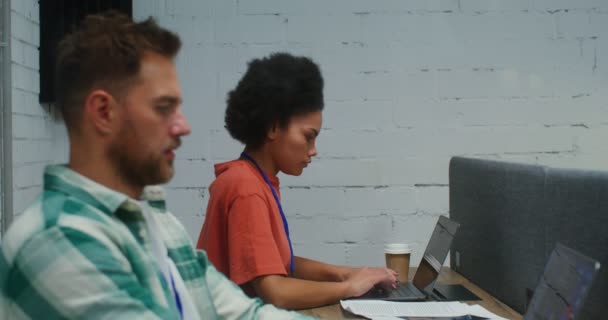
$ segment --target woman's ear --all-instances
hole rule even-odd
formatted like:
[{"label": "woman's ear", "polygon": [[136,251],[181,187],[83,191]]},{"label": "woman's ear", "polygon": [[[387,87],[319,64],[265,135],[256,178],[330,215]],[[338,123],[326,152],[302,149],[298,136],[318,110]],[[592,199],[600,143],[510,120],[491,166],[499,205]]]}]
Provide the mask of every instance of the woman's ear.
[{"label": "woman's ear", "polygon": [[280,128],[277,122],[276,121],[268,131],[266,137],[268,141],[274,141],[277,137],[280,131]]}]

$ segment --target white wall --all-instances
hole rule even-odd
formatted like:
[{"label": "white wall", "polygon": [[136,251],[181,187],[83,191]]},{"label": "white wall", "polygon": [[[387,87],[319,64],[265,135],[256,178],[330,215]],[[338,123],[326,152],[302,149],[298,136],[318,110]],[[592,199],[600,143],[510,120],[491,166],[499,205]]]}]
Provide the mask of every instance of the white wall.
[{"label": "white wall", "polygon": [[246,61],[279,50],[310,56],[320,64],[326,81],[324,123],[319,142],[319,156],[301,177],[282,177],[283,203],[289,217],[296,254],[344,264],[383,263],[381,248],[386,241],[407,241],[417,244],[414,259],[418,260],[438,215],[448,213],[448,160],[454,154],[576,167],[605,169],[608,147],[603,141],[608,133],[608,61],[608,1],[488,1],[470,0],[402,1],[392,0],[274,1],[216,0],[152,1],[136,0],[133,8],[137,17],[156,16],[163,25],[179,33],[185,45],[177,62],[185,95],[184,109],[194,129],[178,154],[177,176],[170,185],[170,204],[196,241],[204,216],[213,163],[237,157],[241,147],[230,139],[222,126],[226,92],[234,87],[246,68]]},{"label": "white wall", "polygon": [[57,125],[50,114],[48,106],[44,107],[39,104],[38,97],[40,89],[38,48],[40,43],[39,20],[39,9],[37,0],[11,0],[11,33],[12,89],[10,93],[12,98],[13,160],[13,203],[14,215],[18,216],[37,196],[42,191],[42,175],[44,166],[52,162],[55,157],[55,150],[53,146],[55,139],[54,129]]},{"label": "white wall", "polygon": [[[178,151],[177,175],[169,187],[169,205],[196,240],[203,220],[214,163],[237,157],[242,147],[230,139],[223,127],[224,100],[246,68],[246,61],[278,50],[310,56],[320,64],[326,80],[324,126],[318,141],[320,155],[301,177],[282,177],[283,203],[289,217],[296,254],[342,264],[384,263],[381,248],[386,241],[407,241],[417,244],[414,259],[416,264],[438,215],[448,213],[448,159],[455,154],[574,167],[604,169],[608,151],[608,93],[608,0],[515,0],[511,1],[449,0],[328,0],[324,1],[168,0],[134,0],[134,14],[139,18],[155,15],[161,24],[179,33],[185,45],[177,61],[185,97],[184,110],[194,130]],[[36,0],[13,0],[13,108],[15,179],[15,209],[18,213],[40,191],[42,166],[50,161],[65,160],[68,146],[64,131],[38,103],[38,9]]]},{"label": "white wall", "polygon": [[[9,96],[4,87],[10,73],[4,71],[0,73],[0,154],[0,242],[2,236],[4,225],[3,217],[4,209],[3,203],[5,195],[6,189],[4,185],[6,180],[4,169],[7,164],[4,163],[5,145],[6,141],[8,141],[8,137],[5,137],[4,119],[7,106],[5,104],[5,98]],[[5,14],[10,8],[7,1],[0,0],[0,17],[3,17],[0,21],[0,66],[4,67],[4,63],[10,59],[10,55],[6,43],[10,35],[8,32],[9,25],[5,19]],[[7,114],[7,118],[13,116]]]}]

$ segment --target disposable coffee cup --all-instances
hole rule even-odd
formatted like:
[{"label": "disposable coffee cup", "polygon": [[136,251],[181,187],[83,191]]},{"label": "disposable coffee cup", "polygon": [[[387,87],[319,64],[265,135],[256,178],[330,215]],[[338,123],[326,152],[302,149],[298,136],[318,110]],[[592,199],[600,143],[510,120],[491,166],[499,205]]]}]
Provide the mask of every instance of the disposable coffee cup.
[{"label": "disposable coffee cup", "polygon": [[410,261],[411,249],[408,244],[402,243],[392,243],[385,245],[384,250],[387,268],[394,270],[398,273],[398,280],[401,282],[408,282]]}]

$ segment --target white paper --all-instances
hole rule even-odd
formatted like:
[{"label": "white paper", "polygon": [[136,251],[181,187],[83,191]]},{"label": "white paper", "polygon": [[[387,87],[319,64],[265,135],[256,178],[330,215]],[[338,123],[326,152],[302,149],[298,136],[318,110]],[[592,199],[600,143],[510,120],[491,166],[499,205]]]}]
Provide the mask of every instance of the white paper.
[{"label": "white paper", "polygon": [[344,300],[340,302],[343,309],[347,310],[355,314],[369,318],[396,317],[455,317],[469,315],[473,315],[493,319],[504,319],[487,310],[479,305],[470,305],[460,302],[394,302],[378,300]]},{"label": "white paper", "polygon": [[469,308],[469,314],[472,315],[485,318],[494,319],[506,319],[499,316],[491,312],[480,305],[470,305]]}]

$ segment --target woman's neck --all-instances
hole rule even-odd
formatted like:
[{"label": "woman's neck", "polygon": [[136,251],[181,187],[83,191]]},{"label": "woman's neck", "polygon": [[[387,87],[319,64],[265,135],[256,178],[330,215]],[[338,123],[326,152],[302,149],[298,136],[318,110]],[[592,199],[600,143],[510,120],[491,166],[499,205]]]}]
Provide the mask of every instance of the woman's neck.
[{"label": "woman's neck", "polygon": [[276,176],[279,171],[272,157],[269,152],[262,147],[255,149],[250,148],[246,146],[244,152],[252,158],[264,172],[268,176]]}]

